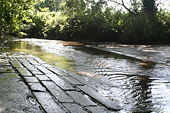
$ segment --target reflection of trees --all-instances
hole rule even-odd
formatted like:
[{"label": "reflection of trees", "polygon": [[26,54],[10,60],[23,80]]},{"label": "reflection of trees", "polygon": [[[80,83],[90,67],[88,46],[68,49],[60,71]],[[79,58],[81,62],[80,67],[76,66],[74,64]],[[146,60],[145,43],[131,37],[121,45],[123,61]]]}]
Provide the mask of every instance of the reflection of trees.
[{"label": "reflection of trees", "polygon": [[136,100],[137,103],[135,103],[135,107],[134,112],[141,112],[150,113],[152,109],[152,101],[150,100],[151,94],[151,89],[149,87],[149,83],[151,82],[153,81],[151,81],[149,76],[138,76],[137,78],[137,82],[135,83],[133,88],[134,88],[136,95],[135,96],[137,97]]},{"label": "reflection of trees", "polygon": [[[132,94],[135,102],[134,105],[133,112],[136,113],[140,112],[145,113],[149,113],[153,110],[153,106],[152,102],[150,98],[151,98],[151,91],[150,86],[149,84],[153,81],[150,79],[150,75],[143,76],[139,75],[134,75],[136,76],[131,77],[130,81],[129,81],[132,86],[133,87],[131,87],[133,91]],[[146,74],[148,73],[148,74],[154,70],[155,64],[156,63],[148,62],[139,62],[139,66],[140,70]]]}]

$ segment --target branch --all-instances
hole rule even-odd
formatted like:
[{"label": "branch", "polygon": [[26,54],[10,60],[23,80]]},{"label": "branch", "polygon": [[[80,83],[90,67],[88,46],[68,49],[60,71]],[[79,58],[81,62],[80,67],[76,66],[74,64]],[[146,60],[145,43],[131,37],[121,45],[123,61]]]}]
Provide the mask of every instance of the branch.
[{"label": "branch", "polygon": [[112,0],[109,0],[112,2],[122,6],[130,13],[133,15],[136,15],[136,13],[132,11],[125,5],[124,0],[121,0],[122,3]]}]

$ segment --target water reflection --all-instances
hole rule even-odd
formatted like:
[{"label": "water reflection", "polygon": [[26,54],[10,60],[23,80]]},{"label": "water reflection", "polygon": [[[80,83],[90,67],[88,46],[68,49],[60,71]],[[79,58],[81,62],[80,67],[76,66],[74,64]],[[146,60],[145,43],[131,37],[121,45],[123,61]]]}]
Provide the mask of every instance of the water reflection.
[{"label": "water reflection", "polygon": [[70,70],[74,70],[74,68],[71,63],[72,61],[68,59],[63,56],[57,56],[56,54],[50,53],[44,50],[39,46],[32,44],[27,43],[29,42],[23,41],[16,41],[12,42],[9,42],[5,45],[7,45],[6,47],[8,48],[2,49],[1,48],[0,52],[7,52],[5,51],[12,52],[23,52],[37,56],[46,62],[52,65],[58,66],[58,67]]},{"label": "water reflection", "polygon": [[150,101],[151,95],[151,90],[148,84],[151,82],[152,82],[149,78],[151,77],[145,76],[141,76],[137,78],[138,82],[136,84],[135,83],[133,87],[134,91],[136,94],[134,98],[137,97],[136,99],[136,103],[135,103],[133,112],[139,112],[141,111],[146,113],[150,113],[153,109],[152,107],[153,107],[151,99]]}]

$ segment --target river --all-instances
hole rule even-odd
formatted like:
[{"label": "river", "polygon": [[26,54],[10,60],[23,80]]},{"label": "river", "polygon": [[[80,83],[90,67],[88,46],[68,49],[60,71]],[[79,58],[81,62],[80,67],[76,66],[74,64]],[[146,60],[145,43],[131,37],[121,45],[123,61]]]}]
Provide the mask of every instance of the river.
[{"label": "river", "polygon": [[[127,54],[116,54],[111,47],[115,47],[115,44],[109,43],[102,44],[100,43],[88,43],[72,42],[51,40],[35,39],[24,39],[9,43],[6,48],[1,48],[1,52],[6,51],[19,52],[23,52],[27,53],[32,54],[39,57],[46,62],[52,65],[57,66],[63,69],[75,72],[79,75],[86,77],[89,84],[93,87],[99,90],[100,94],[107,97],[111,99],[115,99],[119,101],[123,107],[122,113],[170,113],[170,66],[166,63],[159,62],[159,59],[155,60],[154,58],[147,61],[147,57],[152,58],[148,55],[156,56],[152,50],[152,54],[148,54],[138,53],[139,58],[128,55],[133,52],[129,50],[125,50],[125,48],[131,48],[131,46],[119,46],[119,50],[124,50]],[[158,49],[163,46],[157,46]],[[136,46],[133,46],[133,48],[137,48]],[[108,50],[108,44],[110,48]],[[163,58],[157,54],[160,58]],[[138,46],[139,48],[143,46]],[[168,48],[169,46],[165,47]]]}]

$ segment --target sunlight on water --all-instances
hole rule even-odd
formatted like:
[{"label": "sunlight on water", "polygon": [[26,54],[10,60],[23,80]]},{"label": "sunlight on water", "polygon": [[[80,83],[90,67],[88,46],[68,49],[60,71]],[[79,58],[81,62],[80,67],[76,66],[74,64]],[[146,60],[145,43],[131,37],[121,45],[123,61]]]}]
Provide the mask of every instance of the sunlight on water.
[{"label": "sunlight on water", "polygon": [[46,62],[52,65],[57,66],[64,69],[70,70],[74,70],[74,68],[71,64],[72,61],[62,56],[57,56],[56,54],[50,53],[46,51],[42,50],[40,46],[35,46],[37,45],[30,44],[25,41],[16,41],[8,43],[8,45],[11,45],[7,48],[1,49],[0,52],[24,52],[30,54],[31,54],[40,58]]}]

